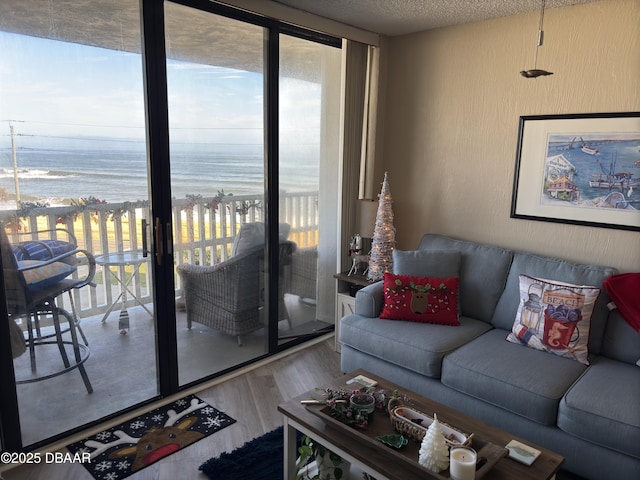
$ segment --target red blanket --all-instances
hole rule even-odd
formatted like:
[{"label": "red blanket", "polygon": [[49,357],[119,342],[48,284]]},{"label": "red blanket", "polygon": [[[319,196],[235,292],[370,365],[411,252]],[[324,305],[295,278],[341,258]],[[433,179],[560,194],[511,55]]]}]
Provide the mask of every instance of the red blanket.
[{"label": "red blanket", "polygon": [[612,275],[603,282],[604,288],[617,307],[623,319],[640,334],[640,273],[623,273],[625,274]]}]

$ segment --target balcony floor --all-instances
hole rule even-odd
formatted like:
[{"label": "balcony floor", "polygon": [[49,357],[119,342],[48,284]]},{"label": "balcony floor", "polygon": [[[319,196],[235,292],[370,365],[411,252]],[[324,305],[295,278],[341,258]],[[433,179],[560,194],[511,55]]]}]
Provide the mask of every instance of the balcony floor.
[{"label": "balcony floor", "polygon": [[[102,315],[81,320],[81,327],[89,342],[90,356],[84,364],[94,391],[88,395],[77,368],[47,380],[18,385],[18,398],[23,444],[29,445],[64,431],[104,417],[147,400],[157,395],[157,382],[156,355],[153,319],[141,307],[129,308],[130,328],[126,336],[119,333],[117,311],[112,313],[105,323],[101,323]],[[254,359],[265,352],[265,338],[263,330],[243,337],[243,346],[239,346],[236,338],[195,323],[190,331],[186,324],[186,313],[177,312],[177,335],[179,366],[179,383],[183,385]],[[315,308],[298,301],[297,297],[287,296],[287,306],[292,323],[280,322],[281,334],[299,330],[306,325],[331,327],[315,320]],[[56,345],[35,347],[39,374],[49,368],[56,368],[62,365],[59,351]],[[29,371],[29,352],[13,360],[17,378],[26,378]]]}]

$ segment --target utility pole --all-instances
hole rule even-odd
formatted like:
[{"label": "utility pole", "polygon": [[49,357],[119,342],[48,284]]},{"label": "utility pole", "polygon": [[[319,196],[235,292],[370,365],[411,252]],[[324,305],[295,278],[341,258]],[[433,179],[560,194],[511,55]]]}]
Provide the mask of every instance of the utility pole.
[{"label": "utility pole", "polygon": [[15,191],[16,209],[20,209],[20,195],[18,174],[17,159],[17,152],[15,140],[15,136],[14,129],[13,125],[9,124],[10,130],[12,151],[13,165],[14,183],[15,187]]}]

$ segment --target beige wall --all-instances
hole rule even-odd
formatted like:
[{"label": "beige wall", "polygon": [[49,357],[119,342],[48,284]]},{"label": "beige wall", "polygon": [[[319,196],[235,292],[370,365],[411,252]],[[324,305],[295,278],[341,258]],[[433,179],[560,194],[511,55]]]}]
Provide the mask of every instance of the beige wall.
[{"label": "beige wall", "polygon": [[640,271],[640,233],[621,230],[570,225],[510,218],[510,210],[519,119],[522,115],[631,111],[640,111],[640,0],[607,0],[593,3],[547,10],[545,14],[545,44],[539,49],[538,66],[556,73],[551,76],[528,80],[519,75],[520,70],[532,68],[538,24],[538,12],[440,29],[387,39],[382,45],[387,67],[382,111],[383,147],[377,170],[388,170],[393,200],[398,249],[416,248],[423,233],[431,232],[564,258],[575,262],[611,265],[623,271]]}]

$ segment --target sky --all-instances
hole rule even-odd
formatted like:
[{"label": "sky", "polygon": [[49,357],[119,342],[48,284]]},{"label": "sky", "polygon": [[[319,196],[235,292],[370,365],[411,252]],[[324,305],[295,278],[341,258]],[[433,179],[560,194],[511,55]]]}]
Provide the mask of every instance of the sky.
[{"label": "sky", "polygon": [[[141,56],[137,54],[0,32],[0,147],[6,147],[10,120],[20,135],[83,136],[105,136],[144,140],[144,107]],[[261,74],[211,66],[168,60],[167,71],[172,142],[261,143],[263,116],[263,79]],[[281,79],[281,108],[284,113],[281,127],[283,131],[299,129],[302,118],[311,131],[319,129],[320,90],[318,85],[291,79]],[[302,139],[299,132],[291,136],[292,141]]]},{"label": "sky", "polygon": [[[40,132],[50,134],[76,134],[79,125],[100,125],[114,136],[144,138],[144,124],[140,56],[121,52],[14,34],[0,33],[0,121],[13,120],[26,123],[26,125],[15,124],[16,130],[28,127],[25,133]],[[102,129],[85,128],[86,134],[105,133]]]}]

